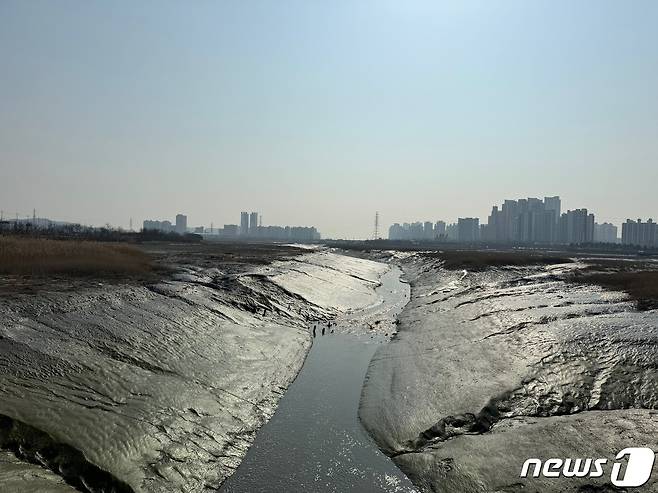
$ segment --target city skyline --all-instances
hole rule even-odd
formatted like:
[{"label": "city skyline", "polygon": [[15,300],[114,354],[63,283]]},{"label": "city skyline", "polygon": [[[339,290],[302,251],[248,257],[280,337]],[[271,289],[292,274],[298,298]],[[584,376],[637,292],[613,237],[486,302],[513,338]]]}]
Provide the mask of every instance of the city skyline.
[{"label": "city skyline", "polygon": [[551,245],[609,243],[650,247],[658,246],[658,228],[652,217],[645,220],[629,218],[619,226],[608,222],[597,222],[594,213],[586,208],[564,209],[560,196],[545,196],[543,200],[535,197],[515,199],[505,199],[501,205],[493,205],[490,214],[485,222],[478,217],[459,217],[455,222],[435,221],[417,221],[391,224],[388,231],[388,240],[437,241],[456,241],[464,243],[484,243],[508,245],[512,244],[527,245]]},{"label": "city skyline", "polygon": [[[568,234],[560,231],[560,216],[584,211],[588,216],[588,208],[573,208],[563,207],[562,197],[558,196],[545,196],[543,200],[531,197],[518,199],[504,199],[501,210],[498,205],[493,206],[491,214],[502,214],[504,207],[511,203],[515,206],[517,201],[524,203],[531,209],[539,204],[540,208],[554,213],[553,228],[537,236],[531,232],[526,232],[523,240],[511,237],[509,232],[495,234],[489,226],[495,227],[495,217],[490,214],[485,222],[484,216],[447,218],[439,213],[433,215],[440,219],[426,220],[430,215],[425,213],[425,220],[414,219],[391,222],[384,220],[377,211],[377,220],[381,226],[380,238],[399,239],[428,240],[443,236],[447,239],[457,240],[459,236],[458,229],[459,225],[479,230],[462,241],[480,241],[534,243],[558,243],[559,234],[564,236],[562,243],[570,243],[575,241],[567,241]],[[192,232],[223,235],[228,238],[232,237],[253,238],[259,237],[275,239],[284,237],[279,233],[268,236],[262,233],[269,228],[282,228],[276,225],[264,225],[260,212],[241,211],[238,223],[213,221],[209,223],[189,222],[187,215],[176,213],[174,221],[145,219],[140,221],[129,218],[130,228],[115,227],[122,229],[132,229],[133,221],[136,225],[141,222],[143,229],[152,229],[170,232]],[[640,214],[639,216],[629,217],[618,223],[613,223],[597,215],[595,222],[593,210],[589,209],[590,223],[587,241],[580,239],[574,242],[623,242],[622,230],[631,222],[655,224],[653,215]],[[17,220],[47,224],[50,220],[54,223],[65,222],[84,224],[79,221],[63,221],[59,218],[37,216],[37,212],[34,208],[31,215],[24,214],[8,215],[4,209],[0,213],[0,220]],[[372,230],[365,229],[361,236],[340,236],[320,235],[320,229],[313,224],[308,226],[282,226],[283,228],[312,229],[313,233],[307,238],[362,239],[372,239]],[[408,228],[406,232],[402,232],[401,224]],[[385,233],[388,223],[388,235]],[[284,220],[282,224],[291,223]],[[155,215],[160,218],[166,215]],[[477,223],[466,223],[473,220]],[[97,227],[102,225],[89,225]]]},{"label": "city skyline", "polygon": [[[94,227],[109,226],[127,230],[134,229],[131,224],[143,224],[143,229],[156,229],[164,231],[174,231],[180,233],[185,231],[209,233],[212,229],[220,230],[222,226],[235,227],[235,235],[241,235],[245,237],[252,233],[255,224],[256,228],[263,226],[260,212],[250,212],[244,211],[240,213],[240,219],[237,223],[212,220],[208,223],[203,223],[196,221],[188,226],[187,221],[187,216],[178,212],[171,215],[176,221],[144,219],[130,217],[128,221],[131,227],[126,228],[120,225],[113,225],[107,222],[102,222],[98,224],[90,224],[72,219],[64,219],[47,215],[37,215],[36,209],[32,209],[31,214],[12,213],[6,210],[0,210],[0,220],[11,221],[18,219],[22,221],[53,222],[66,222]],[[427,230],[428,224],[433,226],[441,224],[442,232],[447,234],[451,227],[455,227],[453,240],[457,238],[456,228],[460,220],[473,218],[479,221],[478,226],[486,227],[491,222],[491,215],[485,222],[487,215],[468,217],[463,215],[452,218],[448,218],[440,213],[433,214],[436,218],[428,221],[430,214],[424,214],[425,219],[419,219],[388,221],[377,212],[378,220],[383,227],[380,231],[380,237],[387,236],[384,230],[388,229],[388,237],[390,237],[390,228],[401,224],[421,226],[421,231],[411,238],[407,235],[406,239],[432,239],[422,230]],[[653,221],[656,216],[651,214],[641,214],[616,222],[610,221],[597,215],[591,234],[592,238],[610,238],[613,233],[610,228],[614,228],[616,238],[621,241],[622,226],[626,223],[645,220]],[[563,208],[561,196],[545,196],[543,200],[548,202],[547,208],[556,210],[556,218],[559,219],[560,211],[570,211],[588,210],[584,207],[574,208]],[[366,226],[361,236],[337,236],[323,235],[323,238],[352,239],[372,239],[372,217],[371,224]],[[320,230],[315,223],[308,226],[287,226],[297,228],[304,228],[308,227]],[[537,201],[541,199],[530,197],[518,200],[525,201]],[[516,201],[517,199],[505,199],[503,204]],[[294,224],[289,221],[283,220],[280,224]],[[155,217],[166,217],[166,214],[156,214]],[[403,235],[393,239],[403,239]],[[494,206],[496,212],[499,206]]]},{"label": "city skyline", "polygon": [[178,213],[174,224],[168,220],[154,220],[148,219],[143,221],[142,231],[157,231],[165,233],[175,232],[179,234],[194,233],[208,235],[213,238],[236,240],[256,240],[313,241],[321,239],[321,234],[314,226],[262,225],[262,215],[258,212],[241,211],[239,223],[214,227],[214,222],[210,226],[204,225],[190,226],[187,222],[188,216]]},{"label": "city skyline", "polygon": [[59,220],[129,227],[129,218],[171,217],[182,209],[199,224],[234,223],[233,212],[248,207],[267,211],[268,223],[314,224],[328,237],[369,237],[375,210],[389,223],[435,211],[446,218],[486,217],[492,198],[562,194],[569,209],[588,207],[604,220],[619,225],[627,219],[657,215],[658,99],[653,96],[658,82],[658,3],[643,0],[629,5],[612,2],[358,2],[265,2],[150,5],[132,2],[25,2],[9,0],[0,3],[0,50],[4,75],[0,95],[0,209],[28,215],[33,208]]}]

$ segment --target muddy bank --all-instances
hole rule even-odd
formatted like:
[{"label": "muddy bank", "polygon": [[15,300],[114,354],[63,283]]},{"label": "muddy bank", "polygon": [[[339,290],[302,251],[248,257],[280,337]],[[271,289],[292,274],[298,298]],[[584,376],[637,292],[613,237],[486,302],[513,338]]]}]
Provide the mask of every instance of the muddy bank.
[{"label": "muddy bank", "polygon": [[172,269],[160,282],[102,282],[57,280],[40,284],[36,295],[27,290],[17,290],[0,298],[0,449],[0,489],[35,491],[49,483],[52,491],[72,489],[95,491],[211,491],[236,469],[258,430],[273,414],[279,399],[300,369],[310,345],[309,320],[331,320],[340,314],[376,303],[375,288],[385,265],[323,252],[265,257],[252,252],[257,261],[244,261],[243,255],[233,259],[225,252],[216,259],[196,250],[171,253],[165,247],[152,255],[161,255]]},{"label": "muddy bank", "polygon": [[[638,311],[636,302],[622,292],[606,290],[596,285],[566,282],[583,263],[491,268],[476,272],[443,269],[440,259],[411,253],[397,256],[412,287],[412,299],[399,317],[399,334],[389,345],[380,348],[371,361],[360,411],[361,420],[383,450],[425,491],[458,492],[511,491],[601,491],[610,484],[610,465],[602,478],[519,478],[522,465],[529,457],[550,458],[604,457],[612,463],[617,452],[628,446],[658,448],[658,421],[653,410],[658,406],[658,311]],[[644,490],[653,492],[657,487],[655,477]]]}]

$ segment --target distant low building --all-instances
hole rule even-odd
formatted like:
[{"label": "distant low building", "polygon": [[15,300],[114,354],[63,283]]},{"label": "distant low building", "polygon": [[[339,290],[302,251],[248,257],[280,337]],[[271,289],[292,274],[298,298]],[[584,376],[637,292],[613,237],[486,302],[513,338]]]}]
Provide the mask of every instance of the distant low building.
[{"label": "distant low building", "polygon": [[156,231],[168,233],[174,231],[174,227],[170,221],[164,220],[166,221],[152,220],[143,220],[143,231]]},{"label": "distant low building", "polygon": [[266,240],[295,241],[313,241],[318,240],[322,237],[315,227],[291,226],[258,226],[255,232],[254,237],[259,239]]},{"label": "distant low building", "polygon": [[155,231],[167,233],[174,232],[181,234],[185,234],[187,231],[187,216],[180,214],[176,215],[176,221],[175,225],[167,220],[159,221],[161,220],[143,220],[143,231]]},{"label": "distant low building", "polygon": [[223,229],[219,230],[217,233],[221,236],[222,236],[226,238],[234,238],[239,235],[238,234],[238,225],[236,224],[225,224]]}]

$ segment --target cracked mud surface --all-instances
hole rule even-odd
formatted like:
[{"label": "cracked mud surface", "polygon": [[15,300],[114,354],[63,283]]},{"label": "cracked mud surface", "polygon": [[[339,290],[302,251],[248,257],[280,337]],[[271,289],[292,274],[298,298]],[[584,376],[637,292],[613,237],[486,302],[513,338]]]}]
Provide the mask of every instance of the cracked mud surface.
[{"label": "cracked mud surface", "polygon": [[[604,290],[599,287],[565,282],[571,270],[583,267],[579,264],[498,268],[476,273],[444,270],[438,261],[415,254],[400,260],[412,287],[412,299],[399,317],[398,335],[390,344],[379,349],[371,363],[360,409],[361,420],[380,446],[423,491],[443,492],[526,491],[607,491],[609,474],[599,478],[519,478],[521,467],[526,458],[606,457],[612,460],[618,451],[629,446],[658,448],[658,418],[653,410],[658,408],[658,310],[637,311],[633,302],[624,293]],[[657,491],[658,486],[653,478],[642,491]]]},{"label": "cracked mud surface", "polygon": [[172,260],[174,274],[162,281],[149,284],[115,282],[99,285],[85,281],[73,289],[44,284],[36,295],[19,291],[0,299],[0,491],[72,491],[197,492],[214,490],[237,468],[259,428],[272,416],[280,397],[299,371],[310,345],[309,320],[331,320],[339,314],[373,304],[377,300],[374,290],[385,265],[319,251],[289,258],[259,259],[246,265],[235,266],[225,256],[220,259],[182,254]]}]

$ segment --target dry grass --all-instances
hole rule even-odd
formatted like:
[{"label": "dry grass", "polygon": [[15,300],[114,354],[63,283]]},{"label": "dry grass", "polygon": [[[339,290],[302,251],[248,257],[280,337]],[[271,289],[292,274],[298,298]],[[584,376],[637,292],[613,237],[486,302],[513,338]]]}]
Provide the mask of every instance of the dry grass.
[{"label": "dry grass", "polygon": [[636,303],[639,310],[658,309],[658,271],[655,264],[643,262],[634,262],[607,260],[600,260],[593,263],[581,271],[576,271],[571,280],[578,283],[598,285],[611,290],[622,291],[626,292]]},{"label": "dry grass", "polygon": [[644,310],[658,308],[658,271],[641,271],[637,272],[625,272],[609,273],[589,274],[576,279],[578,282],[599,285],[609,289],[623,291],[630,295],[631,298],[637,301],[639,308]]},{"label": "dry grass", "polygon": [[143,252],[132,246],[123,244],[113,244],[85,241],[59,240],[6,236],[0,236],[0,274],[31,275],[46,275],[59,274],[85,276],[90,275],[132,275],[145,273],[151,270],[150,258]]},{"label": "dry grass", "polygon": [[449,251],[424,253],[423,256],[438,258],[444,261],[443,267],[450,270],[463,269],[474,271],[481,271],[492,267],[513,266],[542,265],[547,265],[572,262],[570,258],[546,255],[539,253],[513,252],[478,251],[453,250]]}]

